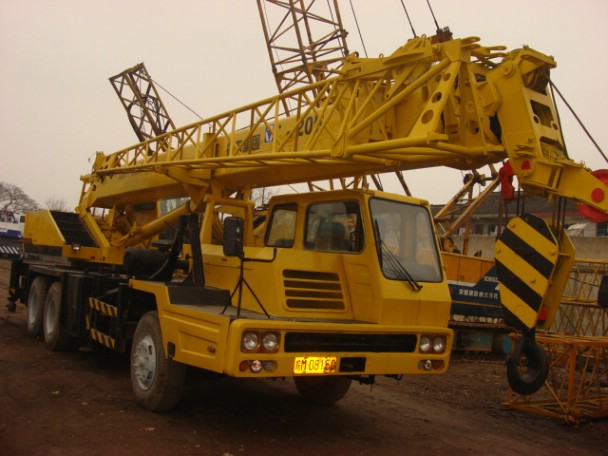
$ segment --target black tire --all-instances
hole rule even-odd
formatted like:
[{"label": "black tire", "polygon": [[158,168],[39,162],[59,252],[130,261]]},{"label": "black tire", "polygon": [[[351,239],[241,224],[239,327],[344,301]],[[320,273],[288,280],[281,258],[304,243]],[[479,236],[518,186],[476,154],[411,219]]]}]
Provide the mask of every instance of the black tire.
[{"label": "black tire", "polygon": [[27,299],[27,330],[29,334],[35,337],[42,337],[43,333],[43,323],[45,302],[50,284],[50,280],[46,277],[42,276],[37,276],[33,281],[30,287]]},{"label": "black tire", "polygon": [[132,388],[137,401],[143,407],[151,411],[167,411],[173,409],[180,400],[184,386],[187,366],[164,356],[162,337],[157,312],[153,311],[143,315],[138,324],[134,336],[131,351],[131,378]]},{"label": "black tire", "polygon": [[74,339],[65,329],[61,321],[62,307],[61,309],[62,297],[62,288],[60,282],[55,281],[51,285],[46,296],[44,307],[43,330],[43,336],[47,347],[54,351],[61,351],[73,348]]},{"label": "black tire", "polygon": [[294,381],[299,394],[304,400],[318,404],[325,405],[330,405],[336,403],[344,397],[350,388],[351,382],[350,378],[342,376],[296,376]]},{"label": "black tire", "polygon": [[549,372],[549,364],[547,355],[542,345],[538,344],[533,337],[526,335],[521,335],[517,341],[513,352],[507,361],[507,376],[508,382],[512,390],[517,393],[523,395],[529,395],[538,391],[544,384]]}]

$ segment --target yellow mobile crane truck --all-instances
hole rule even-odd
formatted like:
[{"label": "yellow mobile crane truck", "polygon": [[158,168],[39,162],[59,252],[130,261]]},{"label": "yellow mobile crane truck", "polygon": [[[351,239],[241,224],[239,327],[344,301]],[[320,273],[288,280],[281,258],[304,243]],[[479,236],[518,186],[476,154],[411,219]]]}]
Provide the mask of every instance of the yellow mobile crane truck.
[{"label": "yellow mobile crane truck", "polygon": [[[478,38],[452,39],[445,33],[435,37],[414,37],[390,55],[367,59],[351,54],[333,77],[174,130],[112,154],[98,153],[90,174],[84,175],[80,202],[74,213],[43,211],[27,213],[24,234],[24,255],[12,264],[9,299],[27,304],[29,333],[42,336],[50,350],[63,350],[94,341],[120,353],[130,351],[132,388],[137,399],[148,410],[168,410],[179,401],[187,365],[234,377],[292,377],[303,398],[329,404],[342,398],[353,380],[371,384],[378,375],[442,374],[448,368],[453,333],[448,327],[451,301],[427,201],[363,188],[277,196],[270,201],[262,236],[259,232],[250,193],[253,188],[440,166],[469,170],[509,158],[524,188],[535,193],[572,197],[605,214],[608,187],[585,167],[567,158],[556,113],[548,88],[552,58],[528,48],[504,52],[504,48],[480,46]],[[533,332],[541,312],[544,325],[555,309],[555,299],[523,303],[514,294],[503,300],[522,331]],[[541,244],[558,266],[570,253],[560,242]],[[513,230],[513,238],[548,237],[551,230],[525,224],[522,234]],[[504,243],[508,259],[500,264],[526,270],[511,241]],[[556,267],[541,269],[548,283],[554,281]]]}]

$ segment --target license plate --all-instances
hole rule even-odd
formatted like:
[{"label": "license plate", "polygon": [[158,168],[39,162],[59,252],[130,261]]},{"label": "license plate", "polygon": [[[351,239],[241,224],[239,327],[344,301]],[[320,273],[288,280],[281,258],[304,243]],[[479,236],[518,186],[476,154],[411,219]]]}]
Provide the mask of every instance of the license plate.
[{"label": "license plate", "polygon": [[337,361],[337,357],[314,357],[296,357],[294,364],[294,374],[315,374],[332,373],[336,372]]}]

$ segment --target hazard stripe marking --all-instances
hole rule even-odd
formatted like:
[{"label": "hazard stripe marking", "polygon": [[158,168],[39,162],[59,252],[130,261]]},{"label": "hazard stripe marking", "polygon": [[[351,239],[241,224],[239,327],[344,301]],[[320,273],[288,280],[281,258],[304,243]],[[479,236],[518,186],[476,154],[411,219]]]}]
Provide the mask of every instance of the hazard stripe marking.
[{"label": "hazard stripe marking", "polygon": [[20,249],[19,247],[5,246],[0,246],[0,253],[12,255],[19,255],[20,253]]},{"label": "hazard stripe marking", "polygon": [[500,289],[501,295],[505,288],[509,290],[535,311],[539,310],[542,303],[542,296],[528,285],[523,279],[513,274],[511,274],[509,270],[505,268],[503,264],[497,261],[497,270],[499,275],[504,275],[505,279],[500,282]]},{"label": "hazard stripe marking", "polygon": [[89,307],[96,310],[104,315],[116,318],[118,315],[118,308],[114,306],[105,303],[95,298],[89,298]]},{"label": "hazard stripe marking", "polygon": [[[542,299],[549,281],[553,268],[549,272],[548,276],[536,269],[516,252],[511,249],[499,240],[497,242],[497,248],[501,253],[500,258],[496,258],[497,270],[497,274],[501,282],[508,285],[515,279],[518,281],[512,286],[508,287],[512,289],[518,289],[522,285],[530,288],[535,294],[540,295]],[[498,272],[499,264],[502,268]]]},{"label": "hazard stripe marking", "polygon": [[[89,333],[91,339],[111,349],[115,349],[115,339],[100,331],[92,327],[91,326],[91,318],[90,314],[87,314],[85,320],[85,326]],[[89,298],[89,307],[100,314],[117,319],[118,313],[118,308],[95,298]]]},{"label": "hazard stripe marking", "polygon": [[525,261],[533,268],[541,273],[545,277],[550,277],[554,268],[554,264],[546,258],[538,251],[533,248],[511,230],[506,230],[500,237],[500,241],[517,254],[517,256]]},{"label": "hazard stripe marking", "polygon": [[114,349],[115,347],[115,339],[101,332],[94,329],[90,329],[90,335],[92,339],[96,341],[109,348]]},{"label": "hazard stripe marking", "polygon": [[514,219],[509,222],[506,229],[497,241],[495,257],[501,301],[504,307],[505,322],[520,329],[533,328],[537,323],[538,315],[551,283],[558,259],[559,247],[556,240],[546,222],[539,218],[528,214]]},{"label": "hazard stripe marking", "polygon": [[504,319],[507,324],[517,326],[510,322],[508,316],[522,322],[526,328],[530,328],[534,326],[537,320],[538,312],[532,309],[526,302],[521,300],[520,297],[509,289],[503,287],[500,291],[502,302],[510,302],[509,309],[504,309],[505,311]]}]

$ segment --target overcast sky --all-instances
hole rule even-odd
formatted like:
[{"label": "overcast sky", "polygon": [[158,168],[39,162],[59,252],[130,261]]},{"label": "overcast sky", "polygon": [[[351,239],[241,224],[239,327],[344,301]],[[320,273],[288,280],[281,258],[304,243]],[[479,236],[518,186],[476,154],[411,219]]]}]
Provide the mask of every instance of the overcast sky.
[{"label": "overcast sky", "polygon": [[[204,118],[276,94],[255,0],[0,0],[0,137],[2,141],[0,181],[17,185],[42,205],[50,198],[64,199],[71,209],[77,204],[81,188],[79,176],[89,172],[95,151],[113,152],[138,142],[108,78],[142,61],[155,80]],[[608,0],[430,0],[440,26],[449,26],[456,37],[479,36],[483,45],[505,45],[510,49],[526,44],[556,58],[558,65],[551,77],[603,148],[608,149],[607,86]],[[389,54],[412,36],[400,0],[352,0],[368,55]],[[435,203],[446,202],[460,186],[460,172],[431,169],[405,173],[412,192]],[[573,118],[560,108],[570,156],[594,169],[608,166],[580,131]],[[425,0],[404,0],[417,33],[431,35],[436,30]],[[340,3],[350,50],[363,52],[348,0]],[[162,91],[161,96],[178,127],[198,119]]]}]

